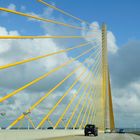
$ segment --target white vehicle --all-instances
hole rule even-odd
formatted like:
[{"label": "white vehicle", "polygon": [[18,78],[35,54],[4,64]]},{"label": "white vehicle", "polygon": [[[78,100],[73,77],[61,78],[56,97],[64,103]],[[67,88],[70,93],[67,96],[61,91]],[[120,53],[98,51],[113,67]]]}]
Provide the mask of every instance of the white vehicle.
[{"label": "white vehicle", "polygon": [[111,133],[111,132],[110,128],[106,128],[105,131],[105,133]]}]

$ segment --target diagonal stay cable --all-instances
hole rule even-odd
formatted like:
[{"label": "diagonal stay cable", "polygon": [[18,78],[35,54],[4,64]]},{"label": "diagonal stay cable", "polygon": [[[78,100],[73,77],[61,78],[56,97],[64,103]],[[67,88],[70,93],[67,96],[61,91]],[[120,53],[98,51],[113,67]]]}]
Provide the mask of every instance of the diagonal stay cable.
[{"label": "diagonal stay cable", "polygon": [[[68,104],[62,114],[59,118],[55,125],[54,124],[54,128],[56,128],[62,120],[66,113],[70,107],[70,106],[73,102],[74,100],[80,92],[84,86],[84,82],[82,82],[78,89],[77,90],[77,91],[73,96]],[[89,75],[90,77],[90,72],[89,72],[86,77],[85,77],[83,81],[87,79],[88,79]],[[92,69],[94,66],[93,64]],[[94,65],[94,62],[93,63]]]},{"label": "diagonal stay cable", "polygon": [[71,90],[78,82],[79,80],[87,70],[87,69],[84,68],[84,69],[72,84],[68,89],[63,95],[57,102],[53,107],[48,113],[41,121],[37,126],[37,129],[41,127],[45,122],[47,119],[54,111],[57,107],[68,94]]},{"label": "diagonal stay cable", "polygon": [[50,38],[55,39],[63,39],[76,38],[74,39],[79,38],[84,38],[87,36],[19,36],[9,35],[7,36],[0,36],[0,39],[46,39]]},{"label": "diagonal stay cable", "polygon": [[89,96],[91,93],[90,94],[90,89],[88,89],[85,99],[84,98],[84,103],[82,104],[82,108],[81,108],[76,120],[76,121],[73,126],[73,128],[77,128],[76,127],[78,123],[83,110],[86,104],[86,101],[88,101]]},{"label": "diagonal stay cable", "polygon": [[[93,103],[95,101],[92,101],[90,105],[89,112],[88,112],[85,124],[83,123],[84,124],[80,127],[84,127],[87,123],[90,123],[89,116],[90,118],[91,110],[94,111],[93,109],[96,108]],[[94,97],[93,95],[94,99],[97,93],[95,95],[95,93],[97,89],[97,87],[95,87],[94,92]]]},{"label": "diagonal stay cable", "polygon": [[[79,128],[82,128],[84,120],[86,116],[88,109],[90,106],[90,101],[89,100],[92,96],[91,94],[88,100],[86,108],[84,114],[82,118],[81,124],[80,124]],[[91,93],[91,88],[90,91]]]},{"label": "diagonal stay cable", "polygon": [[61,65],[55,68],[41,76],[28,83],[16,90],[8,94],[1,98],[0,97],[0,102],[2,102],[9,98],[13,96],[19,92],[32,85],[45,78],[51,74],[55,72],[65,66],[73,62],[78,59],[82,56],[88,53],[94,49],[96,47],[91,47],[93,48],[89,49],[86,51],[82,53],[78,56],[72,59],[67,61]]},{"label": "diagonal stay cable", "polygon": [[[88,121],[92,110],[93,107],[94,109],[94,102],[95,94],[93,94],[93,99],[91,100],[93,100],[89,109],[88,112],[86,120],[86,125]],[[101,65],[99,65],[99,68],[97,76],[98,76],[99,72],[100,74]],[[97,80],[97,78],[96,76],[94,81],[93,80],[93,84],[95,87],[94,83],[95,84],[95,79],[96,81],[97,82],[96,78]],[[92,88],[93,93],[95,90],[96,89],[93,90]]]},{"label": "diagonal stay cable", "polygon": [[74,82],[69,88],[57,102],[53,107],[48,113],[42,120],[38,125],[37,128],[39,128],[44,124],[46,120],[54,111],[57,107],[68,94],[75,85],[76,85],[80,78],[83,74],[84,73],[86,72],[86,68],[82,73],[82,75],[80,74],[79,78],[77,78]]},{"label": "diagonal stay cable", "polygon": [[[35,103],[31,106],[29,110],[26,111],[31,111],[37,106],[45,99],[55,90],[62,84],[70,77],[72,76],[70,75],[73,75],[82,65],[81,63],[79,66],[70,73],[61,81],[47,93],[42,97]],[[22,114],[22,115],[18,117],[15,121],[10,124],[7,129],[9,129],[17,123],[22,119],[24,118],[24,114]],[[94,53],[92,53],[87,59],[91,57]]]},{"label": "diagonal stay cable", "polygon": [[59,9],[61,8],[57,8],[57,7],[52,5],[48,3],[43,1],[44,0],[36,0],[39,2],[49,7],[58,11],[63,14],[73,18],[81,22],[83,22],[87,24],[87,25],[91,25],[86,21],[72,15],[67,12],[64,12],[66,11]]},{"label": "diagonal stay cable", "polygon": [[[95,100],[94,109],[95,107],[94,111],[91,112],[93,112],[90,118],[90,121],[93,122],[95,114],[96,114],[97,108],[97,103],[96,99],[97,93],[95,95]],[[101,81],[101,73],[97,80],[100,81]],[[97,92],[99,92],[99,87],[98,90]]]},{"label": "diagonal stay cable", "polygon": [[96,35],[96,38],[99,38],[99,34],[98,36],[97,34],[94,30],[93,32],[96,33],[91,35],[87,35],[83,36],[85,35],[78,36],[74,35],[68,36],[61,36],[63,35],[57,36],[50,36],[46,35],[48,36],[44,35],[39,35],[41,36],[36,35],[32,36],[33,35],[17,35],[19,36],[14,35],[2,36],[0,36],[0,39],[75,39],[79,38],[77,39],[81,38],[85,39],[86,38],[92,38],[93,36],[94,35],[95,36]]},{"label": "diagonal stay cable", "polygon": [[[80,92],[83,87],[84,87],[84,83],[82,83],[76,93],[77,94],[74,94],[72,99],[71,99],[69,103],[65,109],[63,113],[58,120],[55,125],[54,128],[56,128],[62,120],[63,118],[70,106],[73,102],[74,100]],[[89,78],[90,74],[91,73],[88,73],[87,78],[85,77],[87,80]],[[93,69],[94,65],[93,67],[90,69]],[[97,54],[96,57],[98,54],[97,52]],[[65,126],[65,128],[66,128],[66,127]]]},{"label": "diagonal stay cable", "polygon": [[[55,129],[57,127],[62,120],[66,113],[70,107],[70,106],[73,102],[74,100],[80,92],[82,89],[84,85],[84,82],[82,82],[80,86],[77,90],[77,91],[73,96],[68,104],[65,109],[61,116],[59,118],[54,127]],[[85,80],[89,77],[90,73],[91,72],[89,72],[86,77],[85,77],[83,81]],[[94,64],[94,63],[95,62],[91,63]],[[93,64],[93,66],[92,69],[94,66]]]},{"label": "diagonal stay cable", "polygon": [[[63,117],[70,105],[73,101],[72,102],[72,99],[66,108],[63,114],[58,121],[59,122],[55,124],[53,128],[56,128],[59,123],[61,122]],[[58,100],[59,103],[56,103],[56,104],[55,108],[51,109],[54,110],[55,110],[55,109],[61,102],[64,98],[66,96],[62,96],[60,99],[60,103]],[[73,98],[74,101],[74,99],[77,95],[76,94],[78,94],[80,91],[83,85],[82,83],[77,92]],[[45,123],[45,122],[40,126],[38,126],[41,127],[42,129],[42,127]],[[87,60],[86,58],[85,62]],[[90,58],[89,56],[88,59]],[[48,116],[49,117],[51,114]],[[68,94],[67,92],[66,94]],[[91,56],[92,56],[92,55],[91,54]],[[89,75],[89,74],[88,73],[88,75]],[[85,78],[86,78],[86,77],[85,76]],[[71,87],[70,86],[70,88],[71,88]],[[51,111],[50,110],[50,112],[51,112]],[[52,113],[53,113],[53,112],[52,111]],[[47,115],[46,114],[46,116],[47,116]],[[47,118],[46,117],[46,119],[47,119]],[[60,121],[60,119],[61,119],[61,120]],[[65,126],[64,125],[64,127],[65,127]],[[38,127],[37,127],[37,128],[38,128]]]},{"label": "diagonal stay cable", "polygon": [[[96,107],[96,112],[94,113],[94,116],[92,118],[93,121],[96,116],[97,112],[99,112],[99,108]],[[99,79],[101,83],[101,80],[102,80],[102,66],[100,71],[101,74],[99,75],[100,79]],[[102,94],[101,88],[98,89],[100,92],[99,92],[100,94],[99,93],[97,98],[99,98]],[[96,103],[95,106],[98,106],[97,102]],[[101,100],[101,99],[100,99]],[[98,111],[97,111],[98,110]]]},{"label": "diagonal stay cable", "polygon": [[23,60],[11,63],[1,66],[0,65],[0,70],[4,69],[18,65],[19,65],[33,61],[47,57],[58,54],[66,52],[79,48],[84,47],[88,47],[86,46],[90,44],[90,42],[85,42],[87,43],[83,43],[81,44],[67,49],[58,51],[57,52],[53,52],[48,54],[42,55],[35,57]]},{"label": "diagonal stay cable", "polygon": [[[97,96],[97,92],[99,94],[97,90],[98,90],[99,87],[98,87],[98,85],[96,86],[96,91],[94,89],[93,92],[95,93],[93,94],[93,101],[92,101],[92,111],[89,113],[92,114],[92,112],[94,112],[95,109],[96,109],[96,107],[94,103],[94,101],[96,103],[96,96]],[[95,84],[95,80],[97,84],[98,82],[100,83],[99,81],[101,76],[101,69],[102,69],[101,60],[100,60],[99,68],[98,68],[98,73],[97,76],[95,77],[94,84]],[[87,120],[86,120],[86,124],[89,119],[91,121],[92,115],[89,115]],[[97,76],[98,76],[98,77]],[[95,85],[94,85],[95,86]],[[90,117],[91,116],[91,117]],[[90,118],[89,117],[90,117]]]},{"label": "diagonal stay cable", "polygon": [[89,29],[85,29],[83,28],[78,26],[74,26],[70,24],[65,24],[67,23],[60,22],[53,20],[42,18],[41,17],[28,14],[14,10],[12,10],[5,8],[0,7],[0,11],[4,11],[10,13],[11,13],[22,16],[35,19],[38,20],[46,22],[48,22],[56,24],[63,26],[64,26],[76,29],[81,30],[87,30]]},{"label": "diagonal stay cable", "polygon": [[[84,100],[84,102],[80,111],[77,118],[73,127],[74,129],[76,127],[78,123],[82,112],[86,104],[86,100]],[[96,69],[97,71],[97,66]],[[99,62],[99,61],[98,60],[98,62]],[[89,91],[90,91],[90,90],[89,89]]]},{"label": "diagonal stay cable", "polygon": [[[42,0],[36,0],[39,2],[51,8],[56,10],[57,11],[58,11],[63,14],[68,16],[79,21],[83,23],[85,23],[90,26],[91,26],[91,24],[88,22],[84,20],[74,16],[73,15],[69,13],[64,11],[64,10],[61,9],[46,2]],[[99,27],[96,25],[92,25],[93,26],[97,28]]]},{"label": "diagonal stay cable", "polygon": [[[84,121],[85,119],[86,118],[86,123],[87,122],[89,115],[90,111],[92,107],[90,103],[90,102],[89,100],[85,111],[81,122],[80,127],[81,129],[83,127]],[[91,94],[91,98],[93,98],[92,93],[92,85],[91,87],[91,91],[90,89]],[[87,115],[87,119],[86,117],[86,113]],[[99,69],[99,68],[98,67],[98,69]],[[96,72],[96,74],[97,74],[97,73]]]},{"label": "diagonal stay cable", "polygon": [[89,87],[88,83],[87,83],[84,89],[83,93],[79,99],[75,107],[74,108],[74,109],[69,119],[66,124],[65,129],[68,128],[69,124],[70,124],[72,119],[75,114],[76,111],[80,104],[82,99],[83,99],[84,96],[86,91]]}]

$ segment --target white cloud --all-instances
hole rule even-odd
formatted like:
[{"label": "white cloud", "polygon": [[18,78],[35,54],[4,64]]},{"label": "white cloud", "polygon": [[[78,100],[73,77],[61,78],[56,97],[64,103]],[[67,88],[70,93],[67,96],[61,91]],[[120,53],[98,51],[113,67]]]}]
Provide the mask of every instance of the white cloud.
[{"label": "white cloud", "polygon": [[118,48],[118,46],[116,44],[116,39],[114,35],[111,31],[108,31],[107,34],[107,44],[109,53],[113,54],[117,52]]},{"label": "white cloud", "polygon": [[[12,4],[9,4],[6,8],[10,9],[11,10],[16,10],[16,5],[11,3]],[[1,11],[0,15],[3,16],[8,16],[9,14],[7,12]]]},{"label": "white cloud", "polygon": [[140,68],[138,64],[139,64],[139,58],[140,58],[139,54],[140,48],[139,49],[140,43],[139,41],[133,41],[129,42],[125,45],[119,48],[117,52],[112,55],[111,54],[109,58],[111,75],[112,90],[114,105],[115,110],[115,114],[116,126],[119,127],[134,127],[135,122],[136,123],[139,125],[140,110],[139,105],[140,107],[140,73],[139,75]]},{"label": "white cloud", "polygon": [[[90,26],[90,27],[89,31],[85,32],[86,31],[82,32],[83,36],[87,36],[86,39],[88,41],[95,41],[96,43],[96,45],[100,45],[101,47],[102,41],[102,37],[101,39],[102,33],[101,29],[100,27],[98,23],[99,22],[93,22]],[[118,48],[117,43],[116,45],[116,40],[115,36],[111,31],[107,31],[107,42],[108,52],[111,54],[113,54],[117,52]]]},{"label": "white cloud", "polygon": [[[135,85],[130,85],[126,87],[121,89],[112,89],[114,97],[113,98],[114,109],[115,117],[116,127],[119,128],[117,127],[127,128],[131,128],[135,127],[134,124],[137,124],[137,128],[140,124],[139,122],[140,114],[140,93],[139,95],[140,86],[139,87],[135,87]],[[138,83],[136,84],[138,85]],[[139,84],[140,85],[140,82]]]},{"label": "white cloud", "polygon": [[[13,68],[11,68],[9,72],[7,71],[1,71],[0,79],[1,86],[4,88],[5,92],[2,92],[2,96],[22,86],[32,80],[38,77],[44,73],[72,58],[66,53],[62,53],[64,54],[47,58],[37,61],[23,65]],[[60,42],[58,42],[52,39],[41,40],[41,39],[26,40],[1,40],[0,47],[1,58],[0,61],[1,65],[19,60],[25,59],[45,54],[52,52],[62,50],[60,49],[65,48],[65,43],[59,47]],[[40,97],[48,91],[48,89],[54,86],[60,81],[69,73],[81,63],[79,61],[75,61],[73,64],[67,67],[55,74],[38,83],[24,91],[14,96],[12,103],[7,102],[1,107],[6,111],[8,116],[13,116],[12,119],[17,117],[19,115],[30,106]],[[79,34],[80,32],[76,32],[71,29],[65,30],[62,28],[56,28],[55,25],[51,25],[47,26],[46,24],[42,23],[43,28],[45,29],[47,33],[46,35],[52,34],[56,32],[61,33],[68,35],[73,34]],[[50,95],[50,100],[44,101],[42,105],[33,111],[32,115],[38,115],[40,118],[43,113],[44,115],[47,113],[44,106],[48,106],[52,107],[56,100],[57,99]],[[63,86],[56,92],[53,94],[57,94],[60,96],[67,88],[73,79],[74,80],[85,68],[90,74],[90,79],[94,79],[93,74],[88,70],[86,66],[83,65],[81,69],[78,70],[72,78],[66,82],[66,86]],[[4,27],[0,27],[0,35],[21,35],[16,31],[7,31]],[[97,82],[93,80],[89,82],[87,79],[83,80],[85,74],[83,74],[82,78],[79,79],[79,83],[83,83],[81,82],[92,84],[94,83],[94,85],[98,86]],[[93,33],[89,31],[87,34],[99,37],[101,31]],[[63,109],[70,98],[67,96],[65,103],[61,105],[61,109]],[[87,62],[89,66],[94,61],[94,59],[89,59]],[[96,38],[96,42],[101,43],[99,38]],[[56,116],[60,113],[60,110],[57,110]],[[61,43],[63,42],[68,43],[64,39]],[[92,25],[98,25],[97,22]],[[72,95],[76,89],[73,89]],[[48,102],[52,100],[54,101],[52,103]],[[19,106],[23,106],[20,109]]]},{"label": "white cloud", "polygon": [[23,11],[25,11],[26,10],[26,6],[23,5],[19,8]]},{"label": "white cloud", "polygon": [[[8,51],[9,47],[10,49],[10,44],[12,41],[11,40],[7,41],[3,40],[0,40],[1,47],[0,48],[0,54],[5,52]],[[0,27],[0,33],[1,37],[3,34],[3,36],[12,35],[18,35],[18,32],[17,31],[13,31],[7,32],[7,31],[4,27]],[[0,59],[2,65],[2,62],[5,63],[1,60],[3,59]]]},{"label": "white cloud", "polygon": [[[11,68],[11,69],[3,70],[0,72],[1,94],[2,92],[1,97],[10,92],[24,85],[30,81],[36,78],[50,70],[71,59],[72,58],[67,55],[67,53],[63,53],[63,54],[50,57],[51,58],[44,58],[44,59],[23,65]],[[40,82],[36,85],[36,84],[30,88],[26,90],[21,92],[13,97],[11,101],[4,102],[4,104],[0,106],[1,110],[2,110],[7,113],[7,117],[10,117],[12,120],[17,117],[21,114],[33,104],[38,99],[47,92],[50,88],[54,86],[81,63],[77,60],[72,64],[61,70],[57,72],[53,75]],[[61,50],[62,48],[57,46],[55,42],[51,39],[42,40],[40,39],[32,39],[26,40],[22,39],[24,40],[0,40],[0,55],[1,53],[0,61],[0,65],[6,64],[25,59],[57,51]],[[52,93],[60,96],[69,85],[69,83],[77,77],[79,76],[83,69],[87,69],[88,72],[89,70],[83,65],[81,69],[74,74],[71,79],[66,81],[65,85],[63,85],[58,91],[54,93]],[[7,29],[3,27],[0,27],[0,35],[21,35],[16,31],[7,31]],[[38,115],[42,115],[44,109],[42,107],[35,111],[37,111]],[[49,106],[53,106],[55,100],[54,96],[52,100],[50,97],[50,101],[53,100]],[[48,102],[46,104],[46,101],[43,105],[47,104],[48,107]],[[80,79],[79,82],[82,82],[82,79]],[[44,114],[46,113],[44,110]],[[69,99],[69,97],[66,98]],[[67,99],[66,102],[67,104]],[[41,110],[43,111],[38,111]]]},{"label": "white cloud", "polygon": [[11,10],[16,10],[16,5],[14,4],[10,4],[6,7]]}]

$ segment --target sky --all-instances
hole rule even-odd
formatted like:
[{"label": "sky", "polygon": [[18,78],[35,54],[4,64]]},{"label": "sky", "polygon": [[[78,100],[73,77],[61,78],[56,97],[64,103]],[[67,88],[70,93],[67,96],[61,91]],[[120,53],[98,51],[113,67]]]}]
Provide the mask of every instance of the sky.
[{"label": "sky", "polygon": [[[80,4],[79,1],[72,0],[66,0],[68,1],[63,0],[59,1],[55,0],[54,2],[64,9],[68,11],[73,13],[75,15],[90,22],[94,21],[98,21],[100,24],[101,25],[104,21],[107,25],[109,30],[113,31],[114,34],[115,32],[115,37],[116,35],[118,45],[120,45],[125,44],[128,40],[135,39],[139,39],[140,34],[137,30],[140,23],[140,19],[139,10],[140,1],[138,0],[116,0],[118,1],[108,0],[105,1],[101,0],[80,0]],[[78,9],[77,7],[78,5]]]},{"label": "sky", "polygon": [[[94,26],[89,28],[95,30],[94,25],[101,27],[102,23],[106,23],[107,27],[109,63],[111,76],[112,92],[116,127],[129,127],[131,128],[138,127],[140,124],[135,124],[139,122],[140,112],[139,108],[140,104],[140,76],[139,72],[140,68],[139,63],[140,58],[139,53],[140,40],[139,38],[140,34],[139,30],[140,20],[139,8],[140,4],[140,0],[119,0],[115,1],[111,0],[82,0],[78,1],[72,0],[52,0],[54,1],[47,0],[45,1],[56,6],[88,22]],[[65,48],[81,43],[84,39],[56,40],[49,39],[47,40],[23,40],[7,41],[1,40],[0,51],[1,56],[0,63],[1,65],[19,60],[26,59],[31,56],[33,57]],[[2,96],[14,90],[44,73],[63,63],[65,60],[69,60],[77,55],[80,51],[73,51],[70,53],[66,53],[61,56],[55,57],[46,61],[40,60],[31,64],[27,64],[14,68],[10,68],[10,73],[6,70],[2,71],[0,75],[1,90]],[[22,17],[12,14],[8,14],[4,12],[0,12],[0,35],[77,35],[82,34],[79,30],[71,29],[64,27],[53,25],[49,23],[45,23]],[[27,109],[31,104],[37,100],[37,94],[41,97],[45,91],[54,86],[57,81],[60,80],[80,63],[84,59],[80,59],[71,66],[66,68],[69,70],[62,70],[52,76],[48,77],[48,80],[44,80],[24,91],[20,94],[16,96],[11,101],[7,102],[2,106],[2,110],[7,109],[9,114],[15,117],[14,111],[18,111],[16,117],[21,114],[22,109],[17,106],[27,104],[24,109]],[[83,26],[80,22],[59,13],[39,3],[35,0],[30,1],[28,0],[0,0],[0,6],[14,10],[20,11],[50,19],[56,20],[78,26]],[[79,74],[75,74],[72,79],[67,81],[66,86],[62,86],[57,92],[58,98],[66,88]],[[43,113],[38,111],[43,108],[44,103],[42,106],[36,110],[36,116],[38,112],[41,116]],[[94,35],[90,30],[84,34]],[[53,81],[47,86],[44,84],[51,81],[53,78]],[[51,97],[56,101],[57,96]],[[21,103],[24,101],[20,98],[25,98],[25,103]],[[32,98],[31,103],[26,103],[29,102],[29,98]],[[88,70],[87,65],[82,65]],[[83,84],[83,79],[78,82]],[[37,93],[35,95],[29,93],[35,92]],[[62,108],[65,103],[68,99],[62,104]],[[9,103],[11,107],[7,107]],[[51,103],[49,107],[53,107]],[[100,35],[100,28],[98,35]],[[93,61],[92,59],[87,62]],[[33,46],[30,46],[31,42]],[[84,47],[82,50],[85,51]],[[77,89],[75,88],[72,92]]]},{"label": "sky", "polygon": [[[134,39],[138,39],[140,35],[140,34],[137,30],[138,27],[140,23],[139,7],[140,3],[139,0],[134,0],[136,1],[130,0],[119,0],[115,1],[109,0],[104,1],[102,0],[80,0],[80,4],[79,5],[79,1],[71,0],[64,1],[66,0],[56,1],[58,0],[50,1],[49,0],[46,2],[53,2],[61,8],[76,16],[88,21],[88,22],[97,21],[101,24],[104,22],[107,24],[109,30],[112,30],[115,34],[117,41],[118,45],[122,45],[126,43],[128,41]],[[22,1],[15,0],[11,2],[13,3],[20,7],[20,5],[26,5],[28,6],[26,8],[30,11],[35,11],[39,13],[43,11],[44,6],[40,4],[39,4],[34,0],[30,1],[30,4],[28,0]],[[9,4],[12,0],[0,0],[0,5],[4,7]],[[86,7],[85,5],[86,2]]]}]

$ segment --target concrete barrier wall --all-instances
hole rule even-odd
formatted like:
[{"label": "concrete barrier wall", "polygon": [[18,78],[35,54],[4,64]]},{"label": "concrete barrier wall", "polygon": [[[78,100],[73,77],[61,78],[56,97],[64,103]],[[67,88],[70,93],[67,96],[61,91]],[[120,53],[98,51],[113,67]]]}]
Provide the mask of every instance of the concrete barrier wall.
[{"label": "concrete barrier wall", "polygon": [[65,136],[74,135],[82,135],[84,134],[84,130],[0,130],[0,140],[36,140],[48,138],[53,137]]}]

